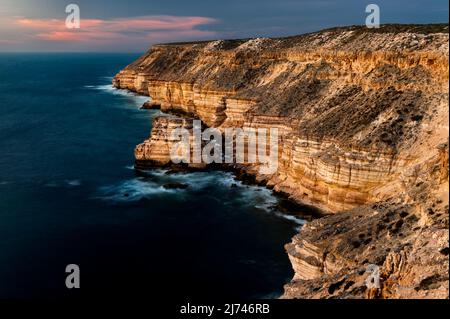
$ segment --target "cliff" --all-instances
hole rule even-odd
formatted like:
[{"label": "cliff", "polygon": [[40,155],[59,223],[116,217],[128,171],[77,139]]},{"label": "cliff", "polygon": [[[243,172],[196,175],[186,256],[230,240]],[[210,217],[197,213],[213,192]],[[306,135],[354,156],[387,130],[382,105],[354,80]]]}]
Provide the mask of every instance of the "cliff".
[{"label": "cliff", "polygon": [[[198,118],[207,126],[223,130],[229,127],[278,128],[280,133],[278,153],[279,165],[277,173],[266,175],[259,174],[255,164],[243,164],[240,168],[255,176],[256,180],[290,196],[293,200],[319,208],[324,212],[337,214],[319,219],[305,226],[286,248],[296,272],[293,282],[287,285],[284,297],[293,298],[366,295],[370,297],[448,297],[448,291],[448,255],[448,174],[448,25],[386,25],[379,29],[359,27],[336,28],[294,37],[274,39],[265,38],[156,45],[140,58],[118,73],[113,81],[114,86],[131,90],[151,97],[151,106],[159,106],[165,113],[183,113],[184,120],[173,116],[155,119],[150,139],[137,146],[135,153],[138,165],[169,165],[170,132],[173,128],[189,126],[187,118]],[[382,288],[368,295],[359,273],[368,263],[381,266]],[[423,280],[433,283],[421,289]],[[426,259],[416,256],[425,253]]]}]

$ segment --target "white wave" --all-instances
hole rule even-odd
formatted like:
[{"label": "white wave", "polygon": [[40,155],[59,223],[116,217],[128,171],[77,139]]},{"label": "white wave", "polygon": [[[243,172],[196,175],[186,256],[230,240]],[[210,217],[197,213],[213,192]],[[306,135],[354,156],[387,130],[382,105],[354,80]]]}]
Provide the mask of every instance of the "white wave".
[{"label": "white wave", "polygon": [[245,204],[250,205],[265,212],[290,221],[298,225],[303,226],[306,222],[305,220],[299,217],[292,215],[283,213],[276,209],[276,207],[280,199],[274,195],[273,191],[265,187],[259,186],[249,186],[251,187],[241,188],[240,191]]},{"label": "white wave", "polygon": [[167,176],[171,176],[167,174],[168,170],[166,169],[151,169],[153,170],[149,171],[150,175],[160,177]]},{"label": "white wave", "polygon": [[305,220],[295,216],[287,214],[284,214],[279,212],[275,212],[275,215],[282,218],[292,221],[297,224],[301,226],[302,226],[307,223],[306,222]]},{"label": "white wave", "polygon": [[142,178],[138,178],[129,180],[119,184],[110,186],[102,187],[100,189],[101,196],[97,197],[107,201],[128,202],[137,201],[144,198],[149,198],[156,195],[171,194],[184,191],[179,189],[167,189],[160,185],[151,181],[146,180]]},{"label": "white wave", "polygon": [[222,180],[215,172],[192,172],[186,173],[182,172],[178,173],[167,173],[167,170],[153,170],[148,173],[153,176],[162,178],[168,181],[173,181],[182,183],[189,184],[191,190],[202,190],[215,185]]},{"label": "white wave", "polygon": [[102,91],[116,95],[131,96],[139,96],[135,93],[124,89],[119,89],[115,88],[112,84],[106,84],[102,85],[86,85],[83,87],[90,89],[98,90]]},{"label": "white wave", "polygon": [[85,85],[84,88],[101,91],[115,95],[123,96],[128,97],[132,97],[143,103],[149,99],[150,98],[146,96],[142,96],[134,92],[124,89],[120,89],[116,88],[111,84],[105,84],[101,85]]},{"label": "white wave", "polygon": [[67,180],[65,181],[68,186],[73,187],[79,186],[81,185],[81,181],[76,179],[74,180]]},{"label": "white wave", "polygon": [[[147,177],[137,178],[131,181],[124,183],[117,187],[104,188],[106,198],[122,201],[134,201],[151,195],[178,192],[187,196],[193,192],[203,191],[214,188],[223,188],[226,193],[232,190],[237,190],[230,194],[232,200],[222,201],[222,204],[239,205],[242,207],[252,207],[274,216],[288,220],[300,226],[304,225],[306,221],[296,216],[283,213],[276,209],[279,200],[272,190],[262,186],[250,185],[245,185],[240,181],[235,179],[232,173],[216,171],[210,172],[171,172],[165,169],[153,169],[144,171]],[[165,189],[162,185],[174,182],[190,185],[187,189]],[[126,168],[133,169],[132,165]],[[189,197],[183,197],[188,200]]]},{"label": "white wave", "polygon": [[267,212],[271,212],[275,209],[272,208],[279,202],[277,198],[272,191],[264,187],[257,186],[239,185],[238,183],[238,187],[241,186],[241,196],[243,201],[248,204],[252,204],[256,208],[261,209]]},{"label": "white wave", "polygon": [[125,89],[119,89],[115,88],[112,84],[104,84],[102,85],[85,85],[84,88],[91,90],[97,90],[105,93],[123,97],[127,98],[132,103],[133,107],[141,107],[145,101],[146,102],[149,98],[150,97],[144,96],[138,95],[137,93],[129,91]]}]

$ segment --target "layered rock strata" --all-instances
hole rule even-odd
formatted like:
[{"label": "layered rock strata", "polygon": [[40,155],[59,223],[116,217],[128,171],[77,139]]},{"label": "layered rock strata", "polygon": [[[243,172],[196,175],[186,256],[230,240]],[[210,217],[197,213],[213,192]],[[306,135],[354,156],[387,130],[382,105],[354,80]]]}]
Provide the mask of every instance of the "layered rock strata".
[{"label": "layered rock strata", "polygon": [[[439,263],[413,260],[412,252],[420,253],[426,251],[414,246],[420,236],[438,236],[428,243],[430,250],[442,251],[449,234],[437,226],[433,220],[424,218],[430,205],[438,206],[440,217],[438,225],[443,225],[448,218],[448,173],[448,163],[442,160],[448,153],[448,68],[448,25],[386,25],[379,29],[368,29],[361,27],[337,28],[290,38],[234,40],[157,45],[116,75],[113,81],[114,86],[131,90],[151,97],[151,103],[167,113],[182,113],[184,118],[169,117],[155,119],[151,137],[135,149],[137,164],[169,165],[170,130],[177,127],[188,127],[190,119],[199,118],[205,126],[217,128],[222,131],[229,127],[277,128],[279,132],[278,169],[273,175],[260,174],[256,164],[242,166],[258,180],[302,203],[315,206],[327,213],[340,213],[308,224],[287,248],[296,274],[292,283],[286,286],[285,297],[361,296],[356,291],[333,288],[333,293],[323,293],[326,283],[343,272],[355,271],[369,263],[376,263],[386,271],[399,256],[381,252],[387,246],[403,252],[403,265],[430,267],[430,273],[438,272]],[[359,247],[353,247],[350,239],[358,227],[390,223],[384,215],[399,212],[414,216],[423,222],[419,224],[401,222],[405,230],[394,237],[390,231],[364,233],[372,239],[359,240]],[[385,285],[370,296],[385,297],[414,296],[403,287],[408,284],[414,286],[419,277],[404,279],[404,268],[400,268],[395,280],[383,273],[383,283],[392,282],[388,293]],[[443,286],[441,279],[433,281],[429,294],[416,292],[418,297],[448,296],[448,284]],[[413,196],[409,193],[420,183],[428,185]],[[327,228],[346,228],[336,233]],[[386,208],[374,210],[381,202]],[[449,259],[438,254],[435,260]],[[439,181],[430,181],[439,175]]]}]

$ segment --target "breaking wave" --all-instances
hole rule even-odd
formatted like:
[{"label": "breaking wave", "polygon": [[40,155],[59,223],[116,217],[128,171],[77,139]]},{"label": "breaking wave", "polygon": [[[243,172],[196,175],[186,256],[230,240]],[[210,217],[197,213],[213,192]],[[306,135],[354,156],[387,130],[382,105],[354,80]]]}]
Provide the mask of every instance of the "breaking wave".
[{"label": "breaking wave", "polygon": [[116,185],[101,187],[100,190],[100,196],[97,197],[106,201],[121,202],[129,202],[138,201],[145,198],[149,198],[153,196],[158,195],[169,194],[178,192],[183,190],[175,189],[167,189],[162,186],[164,185],[159,185],[156,183],[138,178],[136,179],[132,179]]},{"label": "breaking wave", "polygon": [[[171,172],[165,169],[152,169],[154,170],[141,171],[142,177],[135,180],[126,182],[119,187],[104,188],[107,192],[105,199],[110,199],[122,201],[133,201],[160,194],[175,194],[179,199],[189,200],[193,198],[201,198],[201,196],[209,196],[214,197],[223,205],[245,207],[256,209],[294,223],[298,227],[303,225],[307,222],[299,217],[281,212],[277,208],[279,198],[270,190],[263,186],[247,185],[235,179],[233,173],[216,171],[212,172]],[[163,186],[169,183],[178,183],[189,186],[185,189],[167,189]],[[132,166],[127,166],[126,169],[132,169]],[[124,193],[128,194],[125,198]]]},{"label": "breaking wave", "polygon": [[112,84],[103,84],[101,85],[85,85],[84,88],[92,90],[96,90],[101,91],[105,93],[123,97],[131,99],[135,105],[140,107],[145,102],[149,99],[149,97],[143,96],[125,89],[119,89],[115,88]]}]

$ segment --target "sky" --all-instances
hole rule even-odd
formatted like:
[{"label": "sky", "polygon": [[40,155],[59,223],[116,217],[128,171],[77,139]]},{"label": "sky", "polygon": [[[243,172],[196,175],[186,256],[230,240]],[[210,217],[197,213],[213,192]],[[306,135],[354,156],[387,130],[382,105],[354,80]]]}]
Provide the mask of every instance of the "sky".
[{"label": "sky", "polygon": [[[159,43],[185,41],[259,37],[274,37],[295,35],[337,26],[364,24],[367,14],[364,10],[369,3],[376,3],[380,8],[381,23],[431,23],[448,22],[449,5],[447,0],[273,0],[191,0],[54,0],[0,0],[0,52],[144,52],[153,44]],[[79,29],[67,29],[65,22],[68,15],[64,9],[71,3],[78,5],[81,19]]]}]

